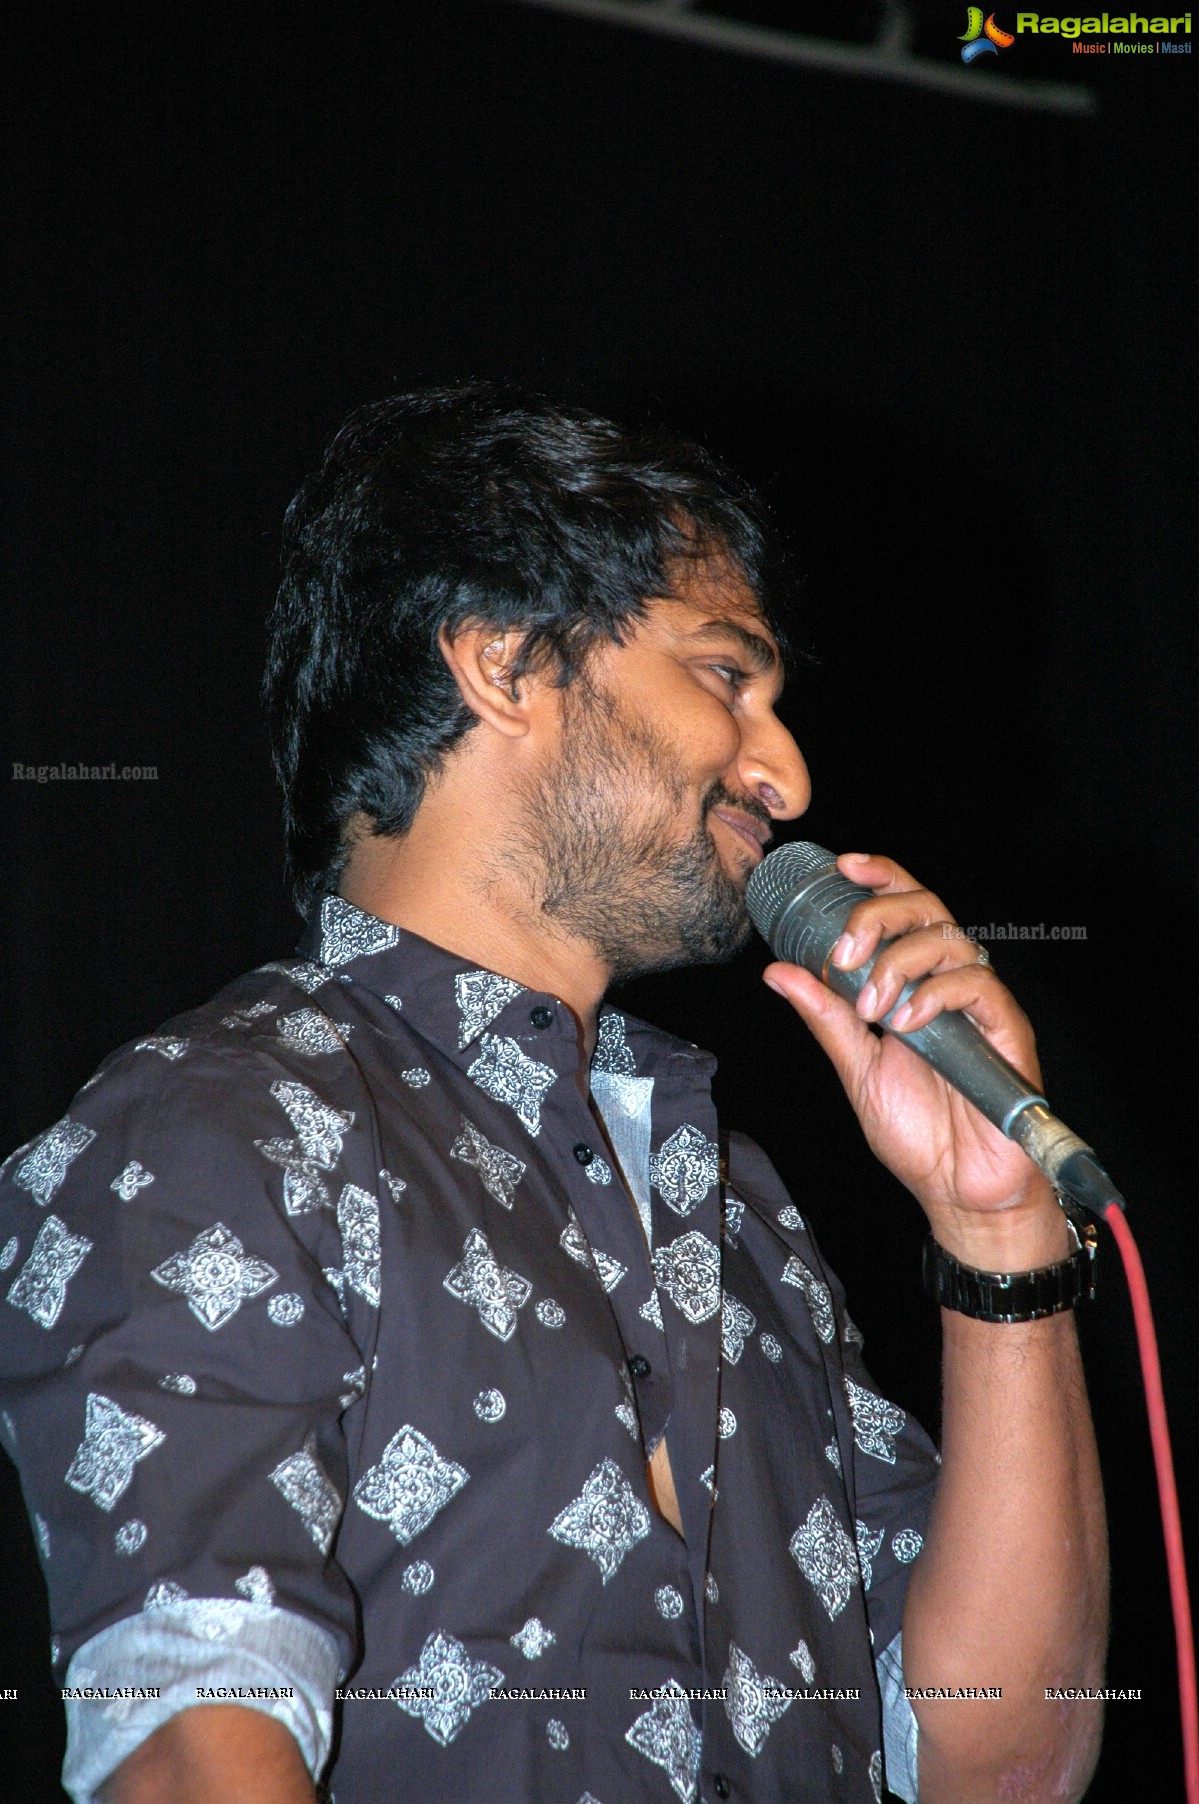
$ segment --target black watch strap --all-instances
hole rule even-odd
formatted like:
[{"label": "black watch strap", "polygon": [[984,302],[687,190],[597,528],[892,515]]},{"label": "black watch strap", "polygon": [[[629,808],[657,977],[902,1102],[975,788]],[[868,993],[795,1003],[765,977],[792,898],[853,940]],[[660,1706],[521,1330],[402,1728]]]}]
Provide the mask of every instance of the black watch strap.
[{"label": "black watch strap", "polygon": [[1095,1288],[1095,1263],[1098,1240],[1097,1229],[1071,1199],[1058,1195],[1077,1244],[1075,1251],[1061,1262],[1026,1272],[1002,1273],[982,1271],[959,1263],[929,1235],[923,1247],[923,1283],[926,1294],[942,1306],[976,1319],[999,1323],[1027,1322],[1052,1315],[1093,1299]]}]

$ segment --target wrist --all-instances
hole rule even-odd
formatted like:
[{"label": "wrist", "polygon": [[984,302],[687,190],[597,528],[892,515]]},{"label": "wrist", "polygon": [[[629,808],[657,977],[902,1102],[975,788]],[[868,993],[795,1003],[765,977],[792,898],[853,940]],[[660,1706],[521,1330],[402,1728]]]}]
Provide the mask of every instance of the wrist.
[{"label": "wrist", "polygon": [[[987,1323],[1017,1324],[1034,1322],[1069,1311],[1094,1297],[1097,1232],[1076,1204],[1063,1194],[1057,1201],[1074,1249],[1064,1257],[1036,1266],[988,1267],[968,1264],[947,1252],[930,1235],[923,1248],[922,1273],[925,1293],[952,1315],[962,1315]],[[1031,1245],[1026,1238],[1018,1243],[1015,1256],[1028,1259]],[[1013,1249],[1009,1241],[1006,1257],[1013,1258]],[[992,1245],[987,1250],[994,1256],[998,1250]]]},{"label": "wrist", "polygon": [[929,1218],[930,1231],[935,1243],[959,1263],[984,1272],[1027,1272],[1067,1259],[1076,1246],[1065,1214],[1050,1184],[1039,1181],[1034,1192],[1025,1200],[1006,1209],[991,1211],[947,1211]]}]

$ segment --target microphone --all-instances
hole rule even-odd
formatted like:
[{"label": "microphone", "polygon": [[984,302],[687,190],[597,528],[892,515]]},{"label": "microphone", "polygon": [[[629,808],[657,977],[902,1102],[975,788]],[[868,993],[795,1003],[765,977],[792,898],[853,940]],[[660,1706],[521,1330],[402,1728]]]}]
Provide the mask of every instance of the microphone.
[{"label": "microphone", "polygon": [[[961,1011],[944,1011],[923,1027],[895,1035],[965,1097],[1007,1137],[1017,1142],[1053,1185],[1086,1208],[1103,1212],[1124,1202],[1091,1148],[1050,1112],[1046,1099],[989,1044],[973,1023]],[[890,941],[883,941],[867,964],[848,972],[830,963],[831,954],[855,905],[875,892],[849,881],[836,867],[834,853],[809,842],[791,842],[770,853],[752,872],[745,897],[753,923],[779,959],[805,967],[836,993],[853,1002],[864,988],[879,954]],[[913,996],[916,986],[909,982],[879,1025],[888,1030],[894,1011]]]}]

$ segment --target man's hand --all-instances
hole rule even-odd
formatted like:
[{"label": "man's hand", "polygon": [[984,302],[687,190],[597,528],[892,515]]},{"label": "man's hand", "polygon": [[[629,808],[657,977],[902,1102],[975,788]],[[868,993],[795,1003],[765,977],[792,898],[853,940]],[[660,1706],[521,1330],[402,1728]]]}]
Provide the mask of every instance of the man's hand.
[{"label": "man's hand", "polygon": [[966,1011],[992,1045],[1032,1083],[1040,1081],[1034,1038],[1027,1017],[938,899],[889,858],[845,853],[836,862],[844,877],[876,892],[853,910],[833,958],[846,971],[865,965],[883,939],[893,942],[881,953],[856,1008],[799,966],[775,962],[763,974],[767,983],[791,1002],[835,1066],[872,1150],[921,1202],[937,1240],[963,1262],[987,1269],[1027,1268],[1066,1257],[1069,1237],[1049,1186],[1024,1153],[902,1042],[902,1033],[877,1035],[869,1028],[892,1008],[906,983],[920,986],[894,1026],[914,1030],[945,1009]]},{"label": "man's hand", "polygon": [[294,1737],[284,1725],[261,1711],[234,1704],[205,1704],[190,1708],[169,1719],[128,1756],[100,1789],[101,1804],[314,1804],[316,1793]]}]

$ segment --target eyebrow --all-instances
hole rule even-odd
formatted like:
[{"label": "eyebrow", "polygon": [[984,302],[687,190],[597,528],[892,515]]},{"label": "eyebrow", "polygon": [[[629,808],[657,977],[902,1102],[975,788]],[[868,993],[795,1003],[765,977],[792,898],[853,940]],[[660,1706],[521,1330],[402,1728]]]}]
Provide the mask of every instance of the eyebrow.
[{"label": "eyebrow", "polygon": [[685,637],[690,640],[724,638],[734,640],[756,672],[763,673],[781,670],[781,661],[775,648],[769,641],[729,617],[711,619],[688,632]]}]

